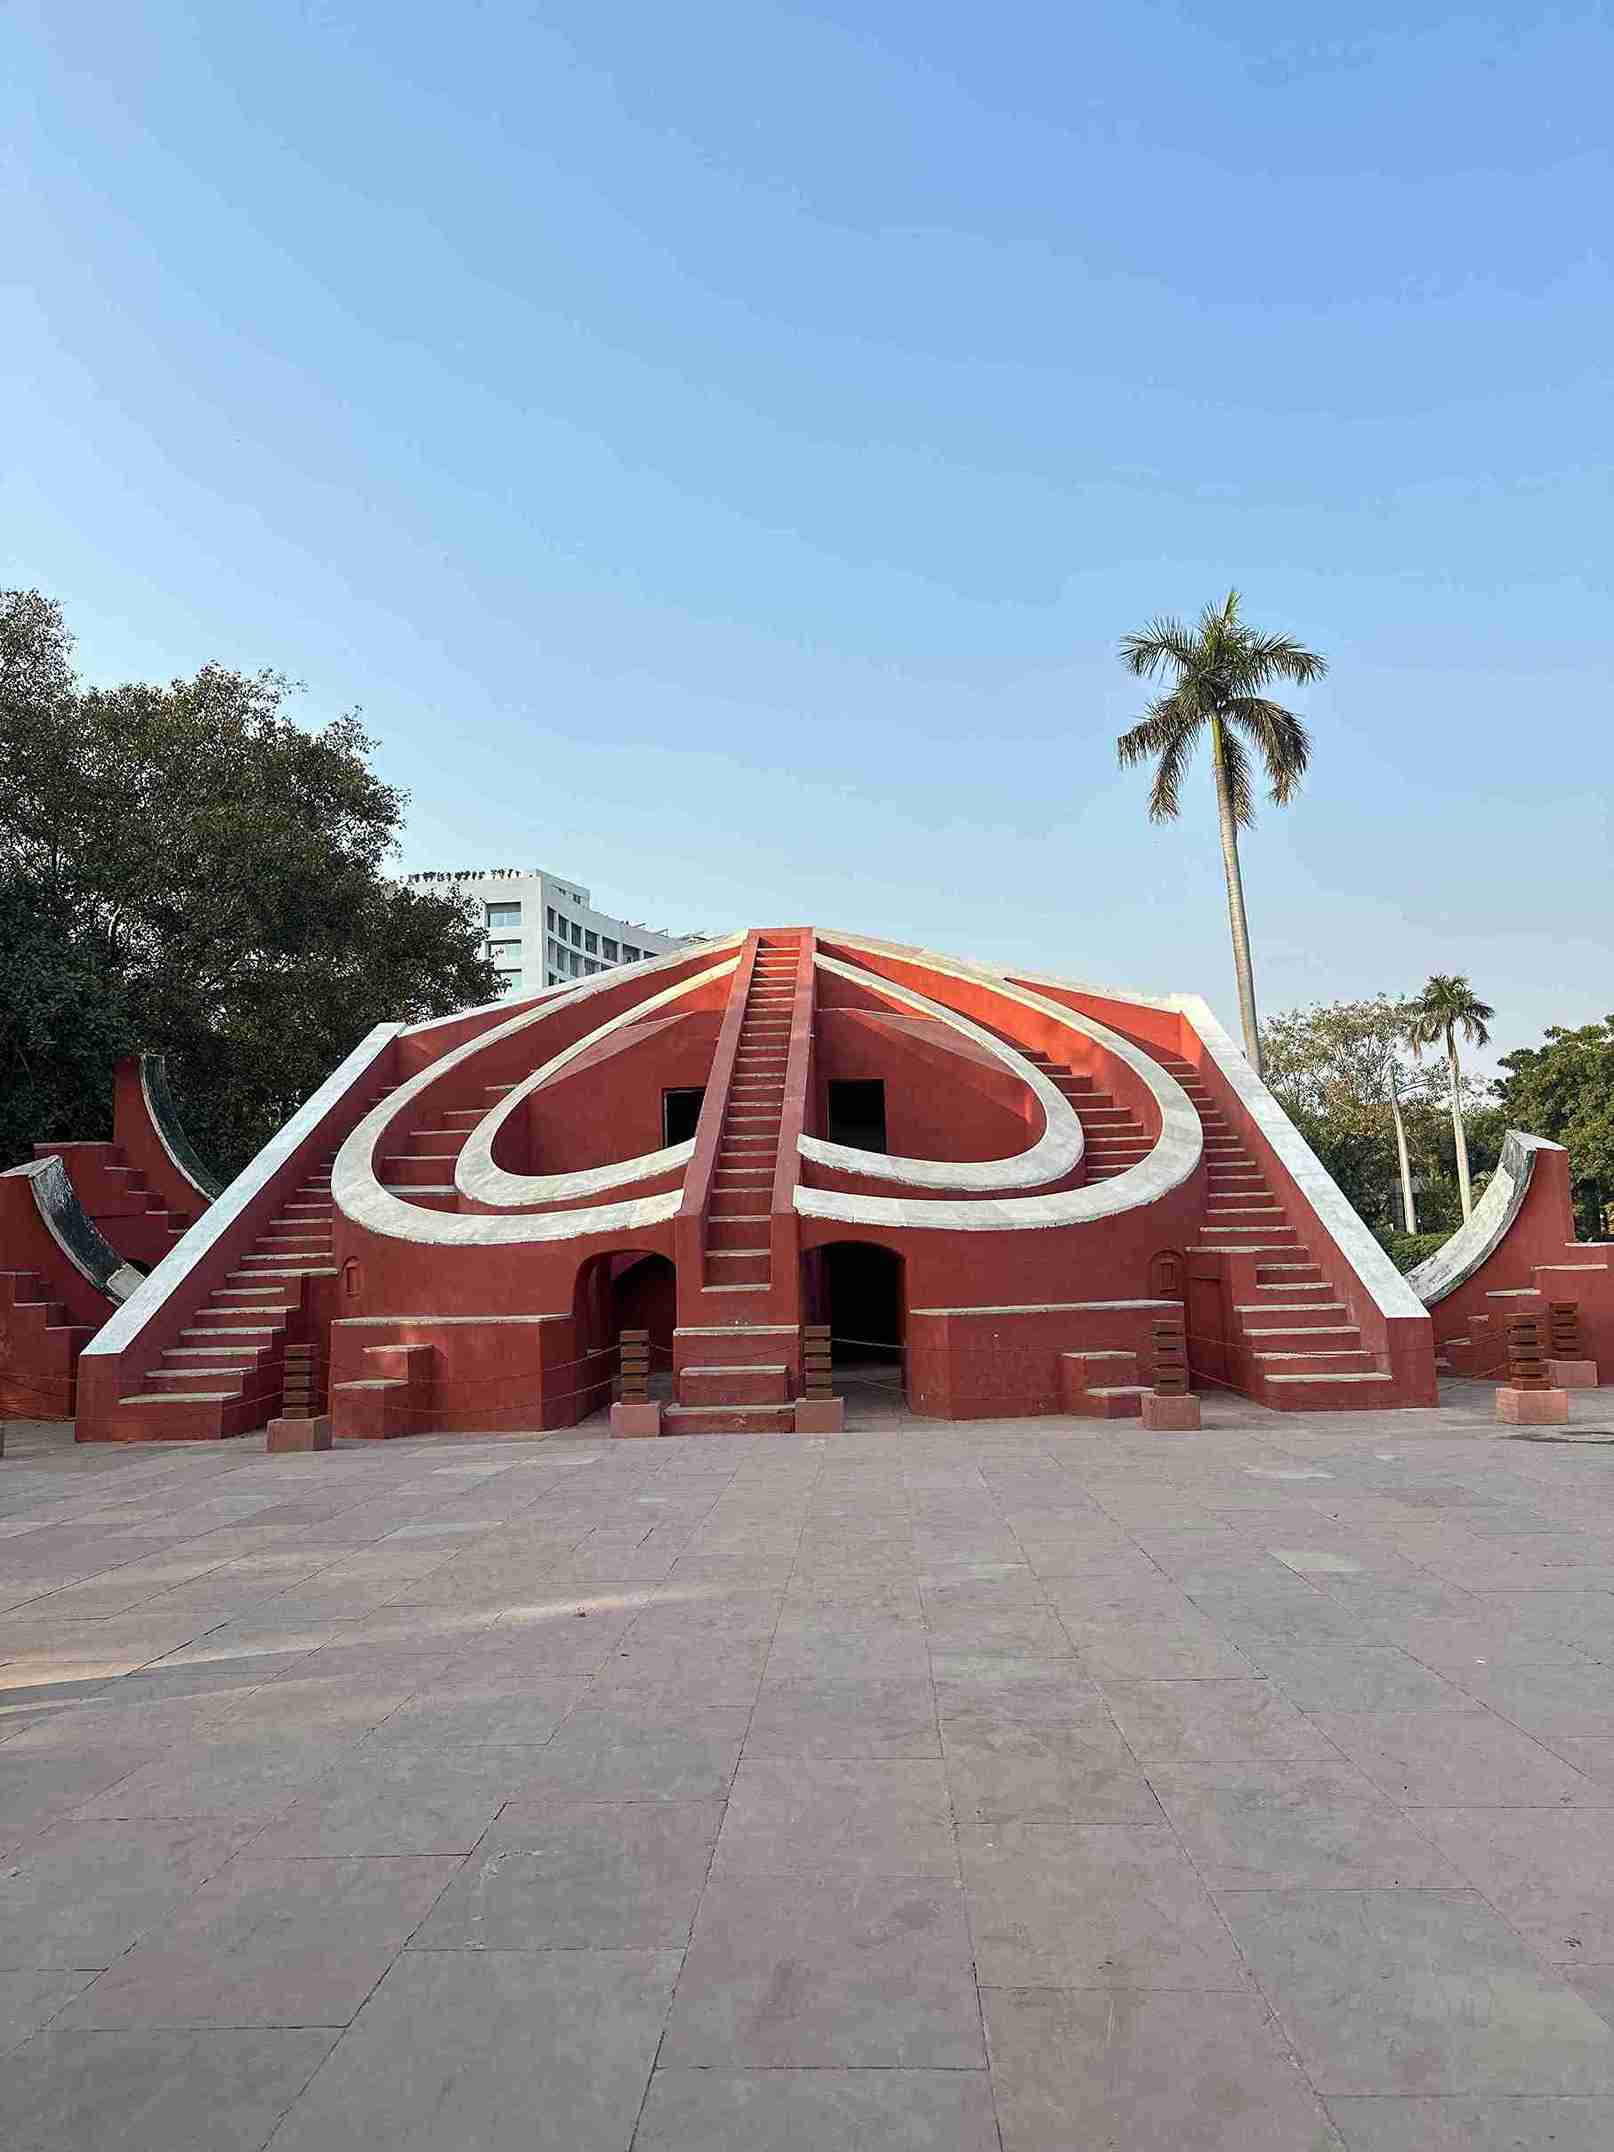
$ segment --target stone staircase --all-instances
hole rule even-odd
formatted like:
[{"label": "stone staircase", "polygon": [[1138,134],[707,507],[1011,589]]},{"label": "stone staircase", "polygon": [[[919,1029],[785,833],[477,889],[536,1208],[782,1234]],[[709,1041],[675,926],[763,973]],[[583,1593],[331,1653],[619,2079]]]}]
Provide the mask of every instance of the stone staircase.
[{"label": "stone staircase", "polygon": [[765,1304],[773,1280],[770,1244],[773,1189],[777,1174],[791,1021],[805,950],[800,935],[763,935],[755,951],[706,1203],[702,1295],[723,1295],[711,1308],[733,1308],[732,1320],[682,1327],[674,1335],[674,1403],[663,1411],[664,1432],[675,1434],[793,1431],[792,1380],[800,1342],[796,1328],[746,1319],[745,1301],[753,1295]]},{"label": "stone staircase", "polygon": [[1089,1077],[1077,1074],[1069,1065],[1058,1062],[1040,1051],[1017,1046],[1017,1050],[1059,1089],[1072,1104],[1082,1125],[1085,1144],[1086,1180],[1091,1183],[1115,1177],[1147,1156],[1152,1145],[1139,1118]]},{"label": "stone staircase", "polygon": [[127,1433],[169,1439],[208,1439],[251,1432],[277,1413],[281,1401],[284,1348],[290,1327],[302,1316],[309,1281],[335,1276],[331,1182],[335,1151],[321,1157],[316,1172],[300,1184],[226,1279],[193,1314],[178,1338],[146,1372],[141,1390],[119,1399],[118,1415]]},{"label": "stone staircase", "polygon": [[1207,1179],[1206,1211],[1196,1252],[1256,1258],[1254,1298],[1235,1302],[1237,1338],[1255,1397],[1285,1410],[1372,1408],[1392,1386],[1392,1376],[1378,1369],[1351,1317],[1344,1293],[1290,1223],[1262,1168],[1192,1062],[1150,1047],[1151,1055],[1176,1078],[1195,1106],[1203,1126]]},{"label": "stone staircase", "polygon": [[44,1281],[32,1271],[0,1271],[0,1412],[9,1417],[63,1419],[72,1417],[75,1400],[77,1358],[83,1346],[95,1333],[95,1324],[73,1324],[67,1304],[51,1299]]},{"label": "stone staircase", "polygon": [[115,1142],[35,1143],[34,1157],[60,1156],[84,1210],[122,1257],[148,1269],[155,1266],[183,1236],[206,1207],[200,1197],[193,1206],[177,1209],[163,1200]]},{"label": "stone staircase", "polygon": [[772,1280],[769,1240],[773,1185],[777,1169],[791,1018],[801,959],[799,943],[764,940],[757,949],[743,1014],[713,1169],[706,1215],[704,1282],[706,1289],[765,1290]]}]

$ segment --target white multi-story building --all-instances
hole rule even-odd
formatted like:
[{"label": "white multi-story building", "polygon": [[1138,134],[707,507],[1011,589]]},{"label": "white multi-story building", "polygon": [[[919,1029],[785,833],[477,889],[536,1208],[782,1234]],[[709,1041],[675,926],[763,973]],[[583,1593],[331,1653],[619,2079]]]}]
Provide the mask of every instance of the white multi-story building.
[{"label": "white multi-story building", "polygon": [[406,877],[414,886],[445,885],[480,909],[492,954],[507,993],[531,991],[667,952],[700,937],[647,927],[595,910],[587,887],[543,870],[507,869],[427,870]]}]

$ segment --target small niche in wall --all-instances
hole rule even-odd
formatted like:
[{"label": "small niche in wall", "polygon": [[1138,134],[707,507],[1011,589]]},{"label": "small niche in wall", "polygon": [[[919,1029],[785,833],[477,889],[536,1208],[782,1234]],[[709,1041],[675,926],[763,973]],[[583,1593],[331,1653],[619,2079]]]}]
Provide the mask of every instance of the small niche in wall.
[{"label": "small niche in wall", "polygon": [[667,1088],[663,1093],[663,1144],[669,1146],[692,1140],[696,1133],[705,1094],[705,1087]]},{"label": "small niche in wall", "polygon": [[885,1084],[882,1080],[847,1080],[830,1080],[828,1087],[828,1140],[844,1146],[883,1154],[887,1152]]}]

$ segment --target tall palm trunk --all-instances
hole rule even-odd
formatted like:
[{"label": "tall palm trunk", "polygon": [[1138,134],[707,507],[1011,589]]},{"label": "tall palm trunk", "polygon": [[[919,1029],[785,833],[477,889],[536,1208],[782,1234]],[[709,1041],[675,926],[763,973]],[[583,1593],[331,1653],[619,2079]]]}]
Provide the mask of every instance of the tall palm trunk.
[{"label": "tall palm trunk", "polygon": [[1450,1100],[1462,1217],[1465,1221],[1470,1217],[1472,1208],[1469,1162],[1461,1103],[1459,1058],[1454,1029],[1450,1024],[1445,1030],[1450,1080]]},{"label": "tall palm trunk", "polygon": [[1404,1209],[1404,1228],[1410,1234],[1416,1234],[1418,1230],[1415,1203],[1404,1122],[1393,1074],[1390,1085],[1390,1099],[1397,1150]]},{"label": "tall palm trunk", "polygon": [[1238,847],[1237,823],[1227,783],[1221,719],[1212,715],[1210,727],[1223,859],[1240,1011],[1247,1056],[1258,1079],[1262,1074],[1262,1060],[1247,920]]}]

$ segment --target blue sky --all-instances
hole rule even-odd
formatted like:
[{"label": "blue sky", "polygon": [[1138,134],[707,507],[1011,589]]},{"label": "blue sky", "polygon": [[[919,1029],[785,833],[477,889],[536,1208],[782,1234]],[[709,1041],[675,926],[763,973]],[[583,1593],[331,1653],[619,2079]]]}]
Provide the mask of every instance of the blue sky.
[{"label": "blue sky", "polygon": [[6,435],[0,450],[0,575],[60,596],[96,679],[273,664],[307,681],[309,721],[361,704],[387,774],[413,792],[405,865],[541,863],[580,876],[611,909],[690,928],[811,920],[1233,1004],[1208,773],[1198,772],[1180,826],[1157,832],[1111,744],[1141,701],[1113,658],[1117,636],[1159,610],[1191,612],[1236,582],[1251,617],[1323,649],[1333,672],[1299,700],[1316,734],[1314,773],[1298,805],[1265,814],[1244,851],[1261,996],[1269,1009],[1466,971],[1499,1010],[1499,1047],[1614,1008],[1609,892],[1610,120],[1614,33],[1607,7],[1072,5],[1039,0],[484,4],[14,0],[8,15]]}]

